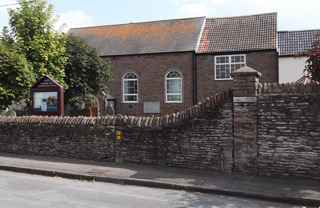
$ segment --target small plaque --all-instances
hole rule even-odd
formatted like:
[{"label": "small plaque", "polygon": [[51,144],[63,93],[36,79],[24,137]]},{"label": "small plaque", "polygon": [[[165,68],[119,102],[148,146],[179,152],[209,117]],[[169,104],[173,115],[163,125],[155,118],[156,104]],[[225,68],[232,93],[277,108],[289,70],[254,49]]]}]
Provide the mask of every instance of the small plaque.
[{"label": "small plaque", "polygon": [[122,131],[117,130],[116,133],[116,140],[121,141],[124,139],[124,135]]},{"label": "small plaque", "polygon": [[257,102],[257,97],[234,97],[233,100],[233,102],[237,103],[241,103],[248,102],[248,103]]},{"label": "small plaque", "polygon": [[160,102],[144,102],[144,113],[157,114],[161,113],[160,112]]}]

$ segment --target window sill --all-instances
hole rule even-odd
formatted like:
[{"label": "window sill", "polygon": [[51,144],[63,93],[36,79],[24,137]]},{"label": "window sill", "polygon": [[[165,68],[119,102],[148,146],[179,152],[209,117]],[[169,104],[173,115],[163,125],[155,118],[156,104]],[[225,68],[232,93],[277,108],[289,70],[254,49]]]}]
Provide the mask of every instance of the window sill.
[{"label": "window sill", "polygon": [[169,104],[182,104],[184,102],[180,101],[167,101],[164,103]]},{"label": "window sill", "polygon": [[138,104],[140,102],[136,101],[124,101],[121,103],[126,104]]},{"label": "window sill", "polygon": [[220,79],[215,78],[216,81],[232,81],[233,79],[234,78],[230,78]]}]

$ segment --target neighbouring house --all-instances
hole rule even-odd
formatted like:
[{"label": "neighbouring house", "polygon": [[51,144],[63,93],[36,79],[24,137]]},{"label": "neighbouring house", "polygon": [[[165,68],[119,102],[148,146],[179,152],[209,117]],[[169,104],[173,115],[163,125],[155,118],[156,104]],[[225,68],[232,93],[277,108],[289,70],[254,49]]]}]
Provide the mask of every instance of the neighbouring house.
[{"label": "neighbouring house", "polygon": [[308,51],[312,48],[314,41],[318,38],[320,34],[320,30],[306,30],[302,31],[282,31],[278,32],[278,40],[279,62],[279,83],[294,82],[305,83],[304,71],[308,57]]},{"label": "neighbouring house", "polygon": [[182,110],[193,105],[209,96],[232,87],[232,81],[231,72],[245,65],[249,66],[263,73],[263,81],[270,82],[278,82],[277,22],[277,13],[272,13],[255,15],[220,18],[209,18],[203,17],[135,23],[78,28],[70,29],[69,34],[79,37],[97,50],[100,56],[110,60],[113,66],[113,80],[110,86],[110,95],[116,99],[115,113],[133,115],[141,115],[166,114]]}]

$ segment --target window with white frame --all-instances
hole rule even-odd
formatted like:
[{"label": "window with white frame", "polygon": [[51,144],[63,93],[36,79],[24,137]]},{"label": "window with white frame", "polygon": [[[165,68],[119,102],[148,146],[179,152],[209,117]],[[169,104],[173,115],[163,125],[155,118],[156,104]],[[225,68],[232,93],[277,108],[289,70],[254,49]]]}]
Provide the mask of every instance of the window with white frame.
[{"label": "window with white frame", "polygon": [[215,56],[215,79],[218,80],[228,80],[232,79],[231,77],[231,73],[240,68],[246,65],[246,56],[244,55],[225,55],[221,56]]},{"label": "window with white frame", "polygon": [[182,78],[182,74],[176,71],[172,71],[168,73],[167,72],[165,79],[166,98],[166,103],[182,103]]},{"label": "window with white frame", "polygon": [[137,103],[138,101],[138,76],[134,73],[131,72],[126,74],[123,77],[123,102],[126,103]]}]

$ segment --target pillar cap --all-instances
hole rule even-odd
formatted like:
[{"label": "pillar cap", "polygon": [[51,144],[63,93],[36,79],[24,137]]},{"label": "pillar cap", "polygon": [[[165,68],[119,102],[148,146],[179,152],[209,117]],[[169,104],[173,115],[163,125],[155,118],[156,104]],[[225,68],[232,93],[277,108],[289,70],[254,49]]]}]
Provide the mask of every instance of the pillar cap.
[{"label": "pillar cap", "polygon": [[235,71],[231,73],[231,76],[234,77],[236,75],[244,76],[247,75],[251,75],[259,77],[261,77],[262,74],[258,71],[250,67],[246,66],[242,67]]}]

